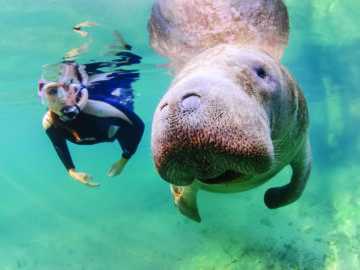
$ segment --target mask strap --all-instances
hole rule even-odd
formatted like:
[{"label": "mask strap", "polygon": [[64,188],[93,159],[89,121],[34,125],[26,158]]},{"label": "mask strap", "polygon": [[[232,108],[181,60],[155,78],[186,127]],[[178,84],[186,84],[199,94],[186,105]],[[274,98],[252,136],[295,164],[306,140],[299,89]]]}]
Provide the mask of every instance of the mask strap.
[{"label": "mask strap", "polygon": [[78,80],[80,83],[80,87],[81,97],[79,101],[78,100],[77,105],[79,108],[81,112],[83,108],[84,108],[87,103],[88,99],[88,91],[86,85],[86,84],[88,80],[88,76],[86,72],[85,71],[85,66],[81,65],[77,65],[76,68],[76,69]]},{"label": "mask strap", "polygon": [[81,83],[81,91],[80,89],[81,95],[80,99],[77,103],[77,105],[80,111],[82,111],[86,104],[87,104],[88,98],[88,92],[87,88],[83,85]]},{"label": "mask strap", "polygon": [[77,65],[76,68],[76,73],[77,73],[76,75],[78,80],[82,86],[86,85],[88,81],[88,76],[86,72],[85,71],[85,66],[81,65]]}]

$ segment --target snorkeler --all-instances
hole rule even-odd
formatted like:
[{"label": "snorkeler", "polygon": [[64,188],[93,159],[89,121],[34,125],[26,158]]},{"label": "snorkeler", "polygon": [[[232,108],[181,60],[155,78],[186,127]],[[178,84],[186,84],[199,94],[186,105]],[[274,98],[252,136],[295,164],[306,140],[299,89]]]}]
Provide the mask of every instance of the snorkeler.
[{"label": "snorkeler", "polygon": [[[94,177],[85,173],[76,171],[66,141],[81,145],[89,145],[104,142],[118,141],[123,151],[121,159],[113,164],[107,174],[111,177],[119,175],[128,161],[135,152],[143,134],[144,124],[137,114],[133,110],[133,92],[130,84],[135,81],[139,75],[135,72],[122,70],[118,72],[104,73],[96,68],[107,66],[104,62],[85,65],[78,65],[73,62],[62,62],[63,72],[60,80],[49,82],[42,78],[39,82],[39,96],[48,109],[43,119],[43,126],[59,157],[72,178],[88,186],[95,187],[100,185],[89,181]],[[108,64],[117,66],[141,62],[140,57],[127,52],[118,53],[119,60]]]}]

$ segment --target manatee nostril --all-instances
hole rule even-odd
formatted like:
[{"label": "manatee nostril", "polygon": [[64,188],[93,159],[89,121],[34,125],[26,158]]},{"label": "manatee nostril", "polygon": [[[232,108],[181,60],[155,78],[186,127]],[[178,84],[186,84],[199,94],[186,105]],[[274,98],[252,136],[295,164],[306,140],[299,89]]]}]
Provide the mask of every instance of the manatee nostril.
[{"label": "manatee nostril", "polygon": [[257,68],[256,71],[256,72],[258,76],[259,77],[263,79],[265,79],[268,75],[264,68],[260,67],[261,68]]},{"label": "manatee nostril", "polygon": [[168,106],[168,103],[166,102],[162,104],[159,109],[161,111]]},{"label": "manatee nostril", "polygon": [[188,93],[190,94],[186,94],[182,99],[181,104],[183,110],[192,110],[197,108],[200,104],[200,97],[198,94],[192,93]]}]

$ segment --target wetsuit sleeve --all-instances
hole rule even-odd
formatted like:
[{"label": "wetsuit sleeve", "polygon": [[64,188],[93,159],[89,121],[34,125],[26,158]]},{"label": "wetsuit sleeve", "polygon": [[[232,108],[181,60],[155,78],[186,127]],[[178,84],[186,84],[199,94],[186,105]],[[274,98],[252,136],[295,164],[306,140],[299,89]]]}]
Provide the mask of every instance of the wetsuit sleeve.
[{"label": "wetsuit sleeve", "polygon": [[[130,159],[133,154],[135,153],[143,135],[144,129],[144,124],[140,117],[131,110],[121,104],[117,103],[110,99],[106,100],[106,102],[112,105],[124,113],[128,117],[132,124],[128,123],[126,126],[126,129],[120,129],[116,135],[119,142],[123,151],[122,157],[126,159]],[[119,126],[124,126],[124,119],[119,120]]]},{"label": "wetsuit sleeve", "polygon": [[56,128],[53,126],[49,127],[51,128],[46,129],[46,132],[52,143],[59,157],[67,170],[72,169],[70,168],[75,168],[68,148],[67,143],[64,137],[56,132]]}]

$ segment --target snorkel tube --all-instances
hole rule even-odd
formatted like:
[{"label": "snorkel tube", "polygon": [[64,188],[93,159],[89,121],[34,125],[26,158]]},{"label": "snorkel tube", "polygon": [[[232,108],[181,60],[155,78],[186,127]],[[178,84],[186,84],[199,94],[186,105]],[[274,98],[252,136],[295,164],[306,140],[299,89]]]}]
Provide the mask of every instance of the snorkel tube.
[{"label": "snorkel tube", "polygon": [[87,103],[88,99],[88,92],[87,88],[83,85],[81,85],[81,90],[79,90],[80,98],[74,106],[67,106],[62,109],[61,108],[61,112],[60,119],[64,121],[69,121],[75,119],[75,118],[83,109]]}]

